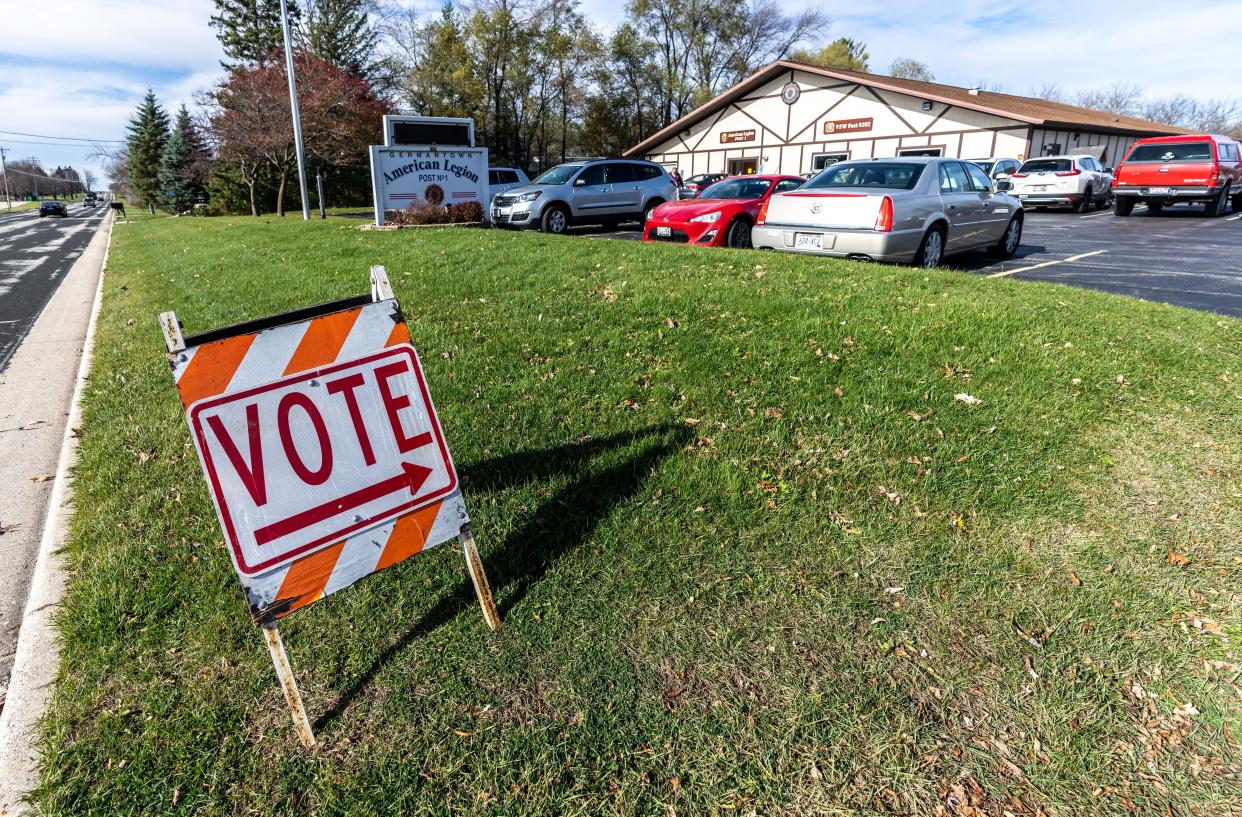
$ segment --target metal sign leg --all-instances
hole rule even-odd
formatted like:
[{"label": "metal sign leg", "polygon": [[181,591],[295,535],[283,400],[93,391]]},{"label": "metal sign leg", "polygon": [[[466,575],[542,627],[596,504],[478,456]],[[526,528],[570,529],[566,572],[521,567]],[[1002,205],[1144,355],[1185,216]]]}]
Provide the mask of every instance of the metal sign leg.
[{"label": "metal sign leg", "polygon": [[316,743],[312,727],[305,710],[292,668],[288,661],[280,634],[275,624],[264,624],[261,628],[279,678],[300,741],[305,748],[314,748]]},{"label": "metal sign leg", "polygon": [[467,524],[461,528],[459,536],[467,566],[485,619],[490,629],[494,631],[499,629],[501,622],[492,594],[491,589],[478,552],[471,526]]}]

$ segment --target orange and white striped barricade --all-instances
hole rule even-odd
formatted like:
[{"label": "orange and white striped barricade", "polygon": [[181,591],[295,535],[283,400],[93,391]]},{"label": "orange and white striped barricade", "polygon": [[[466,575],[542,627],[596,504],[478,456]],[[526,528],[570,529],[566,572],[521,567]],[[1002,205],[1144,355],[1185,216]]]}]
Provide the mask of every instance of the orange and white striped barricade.
[{"label": "orange and white striped barricade", "polygon": [[276,626],[279,619],[427,548],[458,538],[487,624],[495,631],[500,622],[476,546],[458,480],[410,334],[382,266],[371,268],[372,293],[185,337],[174,312],[160,314],[170,365],[229,552],[257,623],[261,625],[302,742],[313,747],[314,738]]}]

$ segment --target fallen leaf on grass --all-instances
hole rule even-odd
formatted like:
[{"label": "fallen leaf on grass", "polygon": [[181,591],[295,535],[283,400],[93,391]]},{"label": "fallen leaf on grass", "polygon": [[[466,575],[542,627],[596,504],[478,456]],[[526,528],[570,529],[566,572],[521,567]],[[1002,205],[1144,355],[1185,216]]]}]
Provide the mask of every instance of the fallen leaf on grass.
[{"label": "fallen leaf on grass", "polygon": [[1082,583],[1081,579],[1077,576],[1075,572],[1071,569],[1069,572],[1069,577],[1072,583],[1076,587],[1081,587]]},{"label": "fallen leaf on grass", "polygon": [[689,417],[684,418],[684,423],[689,426],[696,426],[700,424],[701,420],[699,418]]},{"label": "fallen leaf on grass", "polygon": [[959,393],[955,395],[954,400],[969,405],[977,405],[982,403],[983,401],[966,393]]},{"label": "fallen leaf on grass", "polygon": [[1176,566],[1188,566],[1190,563],[1190,559],[1185,555],[1172,550],[1168,551],[1167,560],[1169,565]]},{"label": "fallen leaf on grass", "polygon": [[455,734],[461,737],[466,737],[473,736],[477,732],[471,731],[466,731],[458,729],[453,729]]}]

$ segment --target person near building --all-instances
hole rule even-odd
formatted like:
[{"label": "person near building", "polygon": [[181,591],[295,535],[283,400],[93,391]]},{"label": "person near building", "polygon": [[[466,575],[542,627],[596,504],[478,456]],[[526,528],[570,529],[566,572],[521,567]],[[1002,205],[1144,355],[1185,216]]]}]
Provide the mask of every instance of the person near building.
[{"label": "person near building", "polygon": [[670,173],[670,176],[675,185],[680,189],[683,185],[683,180],[678,167],[674,167]]}]

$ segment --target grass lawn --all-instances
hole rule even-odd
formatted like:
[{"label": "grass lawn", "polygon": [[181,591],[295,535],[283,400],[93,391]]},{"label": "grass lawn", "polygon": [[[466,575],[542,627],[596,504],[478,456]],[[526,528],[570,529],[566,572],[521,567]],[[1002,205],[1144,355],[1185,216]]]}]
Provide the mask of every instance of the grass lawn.
[{"label": "grass lawn", "polygon": [[0,215],[4,215],[10,213],[14,213],[37,209],[40,203],[39,201],[15,201],[10,203],[0,202]]},{"label": "grass lawn", "polygon": [[[773,815],[1222,815],[1242,808],[1239,580],[1242,576],[1242,321],[1050,285],[777,255],[456,229],[359,232],[353,220],[141,219],[116,226],[83,429],[60,677],[43,731],[46,765],[36,804],[50,814]],[[386,264],[407,313],[458,468],[505,623],[495,635],[485,629],[459,553],[450,546],[423,554],[287,619],[282,630],[322,746],[309,754],[298,746],[266,651],[231,568],[166,364],[156,313],[175,308],[190,332],[365,291],[370,264]]]}]

